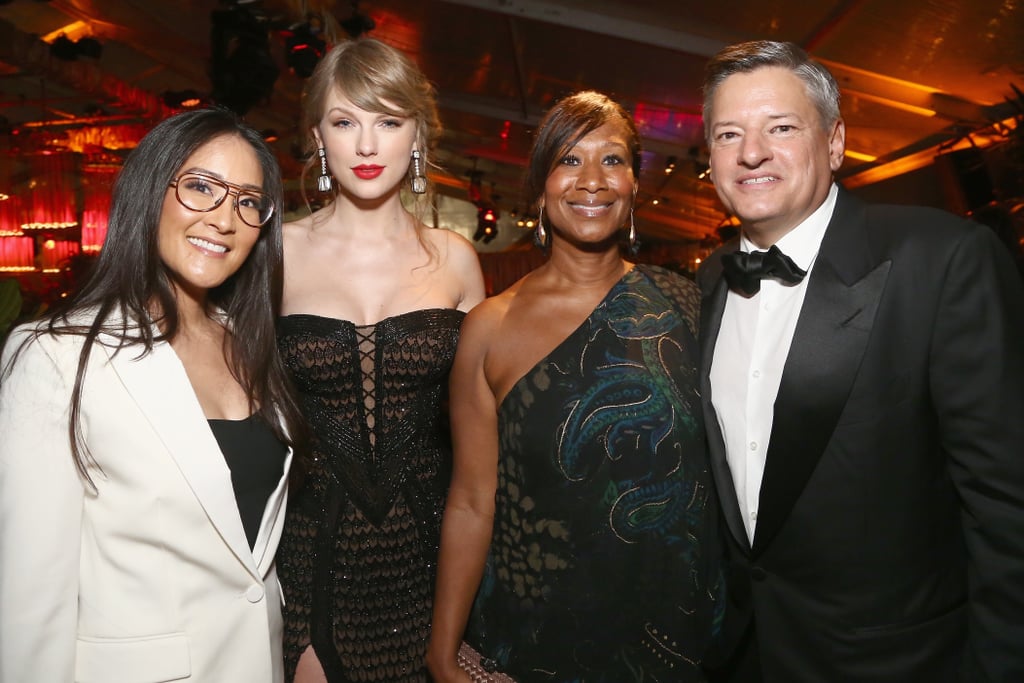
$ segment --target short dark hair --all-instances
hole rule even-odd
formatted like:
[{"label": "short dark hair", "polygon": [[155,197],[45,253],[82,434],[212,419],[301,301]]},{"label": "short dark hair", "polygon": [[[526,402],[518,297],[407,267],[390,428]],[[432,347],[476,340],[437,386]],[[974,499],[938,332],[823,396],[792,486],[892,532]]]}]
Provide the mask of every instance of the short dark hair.
[{"label": "short dark hair", "polygon": [[729,76],[739,73],[748,73],[763,67],[777,67],[788,69],[805,83],[808,95],[814,103],[819,115],[821,126],[827,130],[840,118],[840,94],[838,85],[833,75],[823,65],[812,58],[799,46],[791,42],[757,40],[726,46],[706,64],[703,88],[703,116],[705,137],[710,143],[710,129],[713,112],[713,98],[718,88]]},{"label": "short dark hair", "polygon": [[624,107],[604,94],[594,91],[580,91],[558,101],[547,113],[539,125],[530,154],[526,180],[526,192],[531,202],[537,202],[543,194],[547,178],[559,162],[580,140],[593,131],[612,120],[621,119],[627,130],[627,141],[634,177],[639,178],[642,159],[640,137],[632,117]]}]

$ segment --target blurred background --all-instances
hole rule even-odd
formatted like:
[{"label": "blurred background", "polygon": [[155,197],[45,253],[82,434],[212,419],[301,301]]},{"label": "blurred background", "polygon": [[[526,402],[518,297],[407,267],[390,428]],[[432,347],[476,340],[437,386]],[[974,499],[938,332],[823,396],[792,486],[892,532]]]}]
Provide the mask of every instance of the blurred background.
[{"label": "blurred background", "polygon": [[430,222],[475,240],[493,294],[538,264],[543,256],[528,243],[534,210],[521,188],[533,127],[555,99],[582,88],[599,89],[623,103],[636,117],[645,149],[636,216],[644,247],[636,258],[692,272],[701,258],[737,229],[706,178],[707,158],[700,115],[702,68],[709,57],[727,43],[758,38],[796,41],[829,67],[841,83],[848,155],[838,177],[844,186],[868,200],[932,205],[985,220],[1019,253],[1024,203],[1024,4],[1017,0],[741,0],[713,3],[670,0],[90,0],[0,0],[0,279],[17,279],[26,309],[65,295],[103,243],[111,183],[125,155],[155,122],[183,108],[215,103],[237,110],[273,144],[287,180],[286,215],[303,213],[298,174],[305,156],[298,124],[302,85],[324,50],[340,40],[367,34],[401,49],[417,62],[437,87],[445,131],[431,176],[439,192]]}]

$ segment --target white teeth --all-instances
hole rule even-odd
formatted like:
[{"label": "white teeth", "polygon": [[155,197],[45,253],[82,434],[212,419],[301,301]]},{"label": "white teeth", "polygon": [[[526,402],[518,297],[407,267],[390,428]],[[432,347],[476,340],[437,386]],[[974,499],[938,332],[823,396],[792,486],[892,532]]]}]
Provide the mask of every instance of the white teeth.
[{"label": "white teeth", "polygon": [[227,247],[210,242],[201,238],[193,237],[188,237],[187,240],[191,243],[203,249],[216,253],[225,253],[228,251]]},{"label": "white teeth", "polygon": [[776,178],[772,176],[767,176],[746,180],[741,183],[744,184],[759,184],[769,182],[776,180]]}]

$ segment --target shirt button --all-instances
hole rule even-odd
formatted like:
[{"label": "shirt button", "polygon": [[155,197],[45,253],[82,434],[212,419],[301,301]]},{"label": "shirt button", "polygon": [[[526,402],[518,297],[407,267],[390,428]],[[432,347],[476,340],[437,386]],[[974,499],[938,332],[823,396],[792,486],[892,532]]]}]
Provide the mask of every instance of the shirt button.
[{"label": "shirt button", "polygon": [[252,585],[247,590],[245,595],[247,600],[252,603],[256,603],[262,600],[264,596],[264,590],[262,586],[258,585]]},{"label": "shirt button", "polygon": [[757,446],[757,442],[753,441],[749,443],[749,448],[752,452],[753,451],[757,450],[758,444]]},{"label": "shirt button", "polygon": [[754,370],[752,373],[753,378],[757,379],[758,378],[759,378],[761,374],[759,370]]}]

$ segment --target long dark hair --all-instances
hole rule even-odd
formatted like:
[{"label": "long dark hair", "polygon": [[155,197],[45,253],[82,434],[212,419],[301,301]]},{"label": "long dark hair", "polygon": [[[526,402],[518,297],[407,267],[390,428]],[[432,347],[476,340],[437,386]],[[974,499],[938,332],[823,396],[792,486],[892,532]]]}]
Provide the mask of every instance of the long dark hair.
[{"label": "long dark hair", "polygon": [[[284,183],[275,156],[259,134],[226,108],[211,108],[177,114],[158,123],[129,154],[114,185],[106,240],[97,262],[79,291],[64,305],[45,316],[25,342],[44,334],[84,337],[70,402],[69,437],[74,461],[82,477],[91,484],[87,465],[94,464],[81,431],[81,404],[83,385],[91,349],[101,333],[117,339],[113,353],[129,351],[141,357],[152,351],[154,344],[174,340],[180,326],[173,286],[158,249],[158,230],[164,201],[170,201],[167,188],[188,158],[204,144],[223,136],[239,137],[252,147],[262,168],[263,190],[281,206]],[[263,417],[281,440],[295,447],[305,439],[302,419],[276,346],[275,325],[283,284],[281,216],[276,210],[240,269],[208,295],[209,306],[223,311],[230,333],[226,338],[225,354],[232,374],[247,393],[251,411]],[[159,319],[152,320],[153,311],[159,311]]]}]

